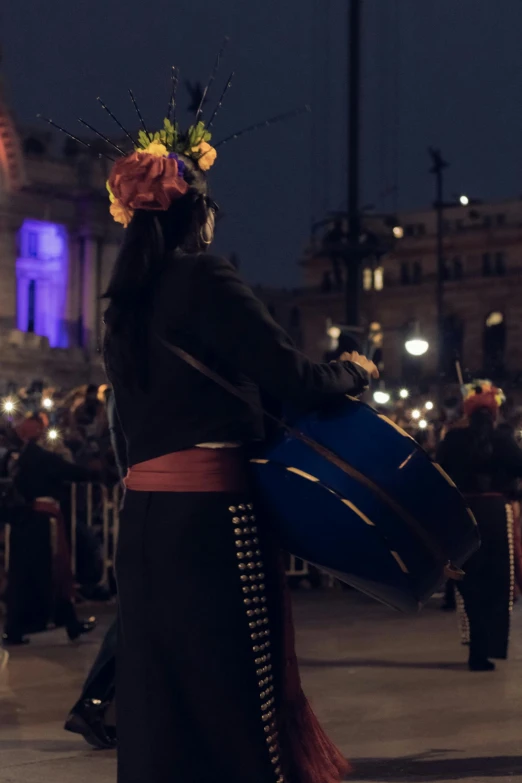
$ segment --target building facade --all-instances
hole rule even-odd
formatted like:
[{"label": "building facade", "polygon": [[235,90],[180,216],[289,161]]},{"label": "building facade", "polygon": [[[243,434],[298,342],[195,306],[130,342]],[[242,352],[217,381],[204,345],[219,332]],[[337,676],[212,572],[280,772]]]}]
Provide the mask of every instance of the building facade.
[{"label": "building facade", "polygon": [[99,354],[102,326],[102,294],[107,283],[121,237],[121,230],[110,218],[105,184],[110,161],[64,137],[59,139],[42,124],[42,129],[25,129],[17,126],[9,110],[0,81],[0,391],[8,383],[25,384],[36,378],[52,384],[69,385],[101,379],[103,375]]},{"label": "building facade", "polygon": [[[455,381],[455,360],[472,375],[485,374],[506,384],[515,383],[522,371],[522,204],[522,199],[498,203],[476,203],[448,205],[444,211],[444,254],[445,260],[443,302],[444,328],[442,337],[447,382]],[[366,242],[369,249],[362,266],[361,320],[363,328],[357,335],[361,345],[372,350],[366,339],[371,325],[380,336],[379,348],[384,377],[389,384],[410,381],[435,382],[437,366],[437,215],[433,210],[406,212],[395,216],[366,216],[363,221]],[[285,306],[279,305],[283,325],[288,327],[288,310],[299,323],[301,346],[315,359],[323,358],[333,346],[327,335],[329,325],[345,323],[344,286],[344,259],[346,255],[346,225],[341,218],[331,218],[312,239],[303,256],[303,287],[287,294]],[[412,358],[405,350],[405,342],[414,330],[429,342],[430,348],[424,357]],[[270,302],[271,296],[264,294],[265,301]]]}]

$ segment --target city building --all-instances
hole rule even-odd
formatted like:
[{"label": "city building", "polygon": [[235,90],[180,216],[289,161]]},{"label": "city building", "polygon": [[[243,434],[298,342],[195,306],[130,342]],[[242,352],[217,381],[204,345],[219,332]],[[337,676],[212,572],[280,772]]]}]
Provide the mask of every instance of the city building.
[{"label": "city building", "polygon": [[[463,197],[464,204],[447,205],[444,211],[444,255],[445,259],[443,304],[444,320],[443,340],[446,380],[455,381],[455,360],[459,360],[463,368],[473,375],[485,374],[507,384],[516,381],[522,370],[522,199],[496,203],[481,203]],[[362,266],[361,331],[354,333],[363,349],[372,350],[373,338],[368,342],[369,329],[378,337],[377,346],[385,380],[391,384],[401,382],[435,382],[437,358],[437,226],[435,210],[431,209],[389,216],[364,215],[362,241],[368,247]],[[278,305],[287,322],[289,310],[299,323],[301,344],[305,351],[318,360],[332,349],[338,331],[335,326],[345,324],[344,285],[344,259],[346,255],[346,220],[341,216],[335,216],[318,227],[302,258],[303,287],[287,293],[285,307]],[[429,343],[429,349],[423,357],[412,357],[405,349],[405,342],[413,334],[422,335]],[[264,294],[264,301],[271,302],[270,295]]]},{"label": "city building", "polygon": [[54,132],[42,122],[40,128],[20,128],[10,113],[0,79],[0,393],[8,383],[25,384],[36,378],[52,384],[74,385],[103,378],[99,352],[102,324],[102,293],[107,283],[121,237],[121,230],[110,218],[105,182],[110,161],[103,157],[104,141],[90,149]]}]

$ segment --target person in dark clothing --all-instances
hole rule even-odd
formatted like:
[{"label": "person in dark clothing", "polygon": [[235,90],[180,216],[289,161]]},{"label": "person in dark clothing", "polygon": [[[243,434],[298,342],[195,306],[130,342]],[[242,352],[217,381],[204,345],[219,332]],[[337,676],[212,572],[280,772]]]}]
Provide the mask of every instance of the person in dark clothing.
[{"label": "person in dark clothing", "polygon": [[466,498],[478,524],[482,542],[481,547],[464,566],[465,578],[456,585],[463,599],[470,629],[469,668],[473,671],[491,671],[496,667],[490,659],[506,659],[508,652],[510,617],[514,587],[511,507],[506,498],[506,489],[515,477],[522,476],[522,452],[511,436],[495,429],[499,408],[498,391],[482,384],[474,387],[464,403],[465,412],[469,419],[469,427],[450,430],[439,447],[438,460]]},{"label": "person in dark clothing", "polygon": [[15,492],[21,501],[13,512],[10,540],[10,557],[6,609],[6,619],[3,636],[4,645],[18,645],[28,643],[23,634],[44,630],[50,620],[59,626],[65,626],[69,639],[74,640],[95,628],[95,617],[83,622],[78,619],[74,605],[74,583],[69,545],[60,503],[64,495],[66,482],[89,480],[92,475],[57,455],[47,451],[37,443],[46,431],[42,418],[36,415],[22,421],[16,428],[16,433],[24,445],[17,460],[14,479]]},{"label": "person in dark clothing", "polygon": [[[109,714],[114,701],[115,691],[117,636],[118,622],[116,618],[107,631],[96,659],[87,677],[79,699],[71,710],[65,723],[65,730],[75,733],[81,734],[90,745],[99,749],[110,749],[116,746],[116,729],[109,721]],[[127,471],[126,442],[117,415],[112,392],[107,398],[107,411],[111,441],[120,477],[123,479]]]},{"label": "person in dark clothing", "polygon": [[[329,364],[314,364],[298,351],[229,262],[206,252],[212,240],[216,206],[209,197],[204,172],[217,155],[196,127],[189,132],[190,148],[153,143],[115,162],[109,180],[113,213],[129,224],[107,293],[105,360],[127,446],[129,464],[117,555],[117,576],[120,618],[116,676],[118,783],[203,783],[209,780],[248,783],[335,783],[348,768],[344,759],[322,731],[302,691],[293,646],[291,621],[284,598],[280,553],[260,498],[256,498],[248,476],[247,447],[264,437],[263,415],[259,412],[260,389],[276,399],[301,408],[316,407],[364,391],[377,368],[362,356]],[[164,342],[179,346],[236,387],[252,404],[246,405],[168,350]]]}]

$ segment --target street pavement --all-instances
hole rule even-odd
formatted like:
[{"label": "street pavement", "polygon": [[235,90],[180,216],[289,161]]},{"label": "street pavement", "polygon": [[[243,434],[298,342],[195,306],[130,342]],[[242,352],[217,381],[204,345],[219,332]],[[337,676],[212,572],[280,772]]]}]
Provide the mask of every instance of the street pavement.
[{"label": "street pavement", "polygon": [[[511,661],[499,665],[496,673],[472,674],[465,668],[466,648],[460,646],[455,615],[440,612],[435,601],[417,617],[399,615],[349,591],[296,592],[295,607],[298,647],[305,689],[329,734],[353,762],[352,782],[381,783],[464,781],[468,783],[504,783],[522,780],[522,605],[514,610]],[[62,731],[63,718],[74,701],[110,617],[106,612],[98,632],[73,648],[60,630],[33,637],[30,647],[13,651],[8,664],[0,668],[0,783],[115,783],[115,753],[90,751],[81,739]]]}]

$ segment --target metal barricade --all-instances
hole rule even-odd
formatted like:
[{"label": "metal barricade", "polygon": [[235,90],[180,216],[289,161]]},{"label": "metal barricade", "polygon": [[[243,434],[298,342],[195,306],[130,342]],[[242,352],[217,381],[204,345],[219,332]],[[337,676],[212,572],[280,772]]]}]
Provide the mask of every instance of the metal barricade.
[{"label": "metal barricade", "polygon": [[[89,484],[85,485],[71,484],[71,553],[73,572],[76,568],[78,534],[77,533],[78,524],[83,520],[87,527],[94,530],[99,537],[103,561],[103,574],[100,584],[106,587],[110,586],[115,564],[120,522],[120,508],[122,497],[122,492],[119,484],[115,485],[112,489],[100,484]],[[311,576],[311,567],[307,562],[293,555],[287,555],[287,576],[305,579]],[[322,583],[327,586],[332,587],[335,581],[332,577],[323,574]]]}]

